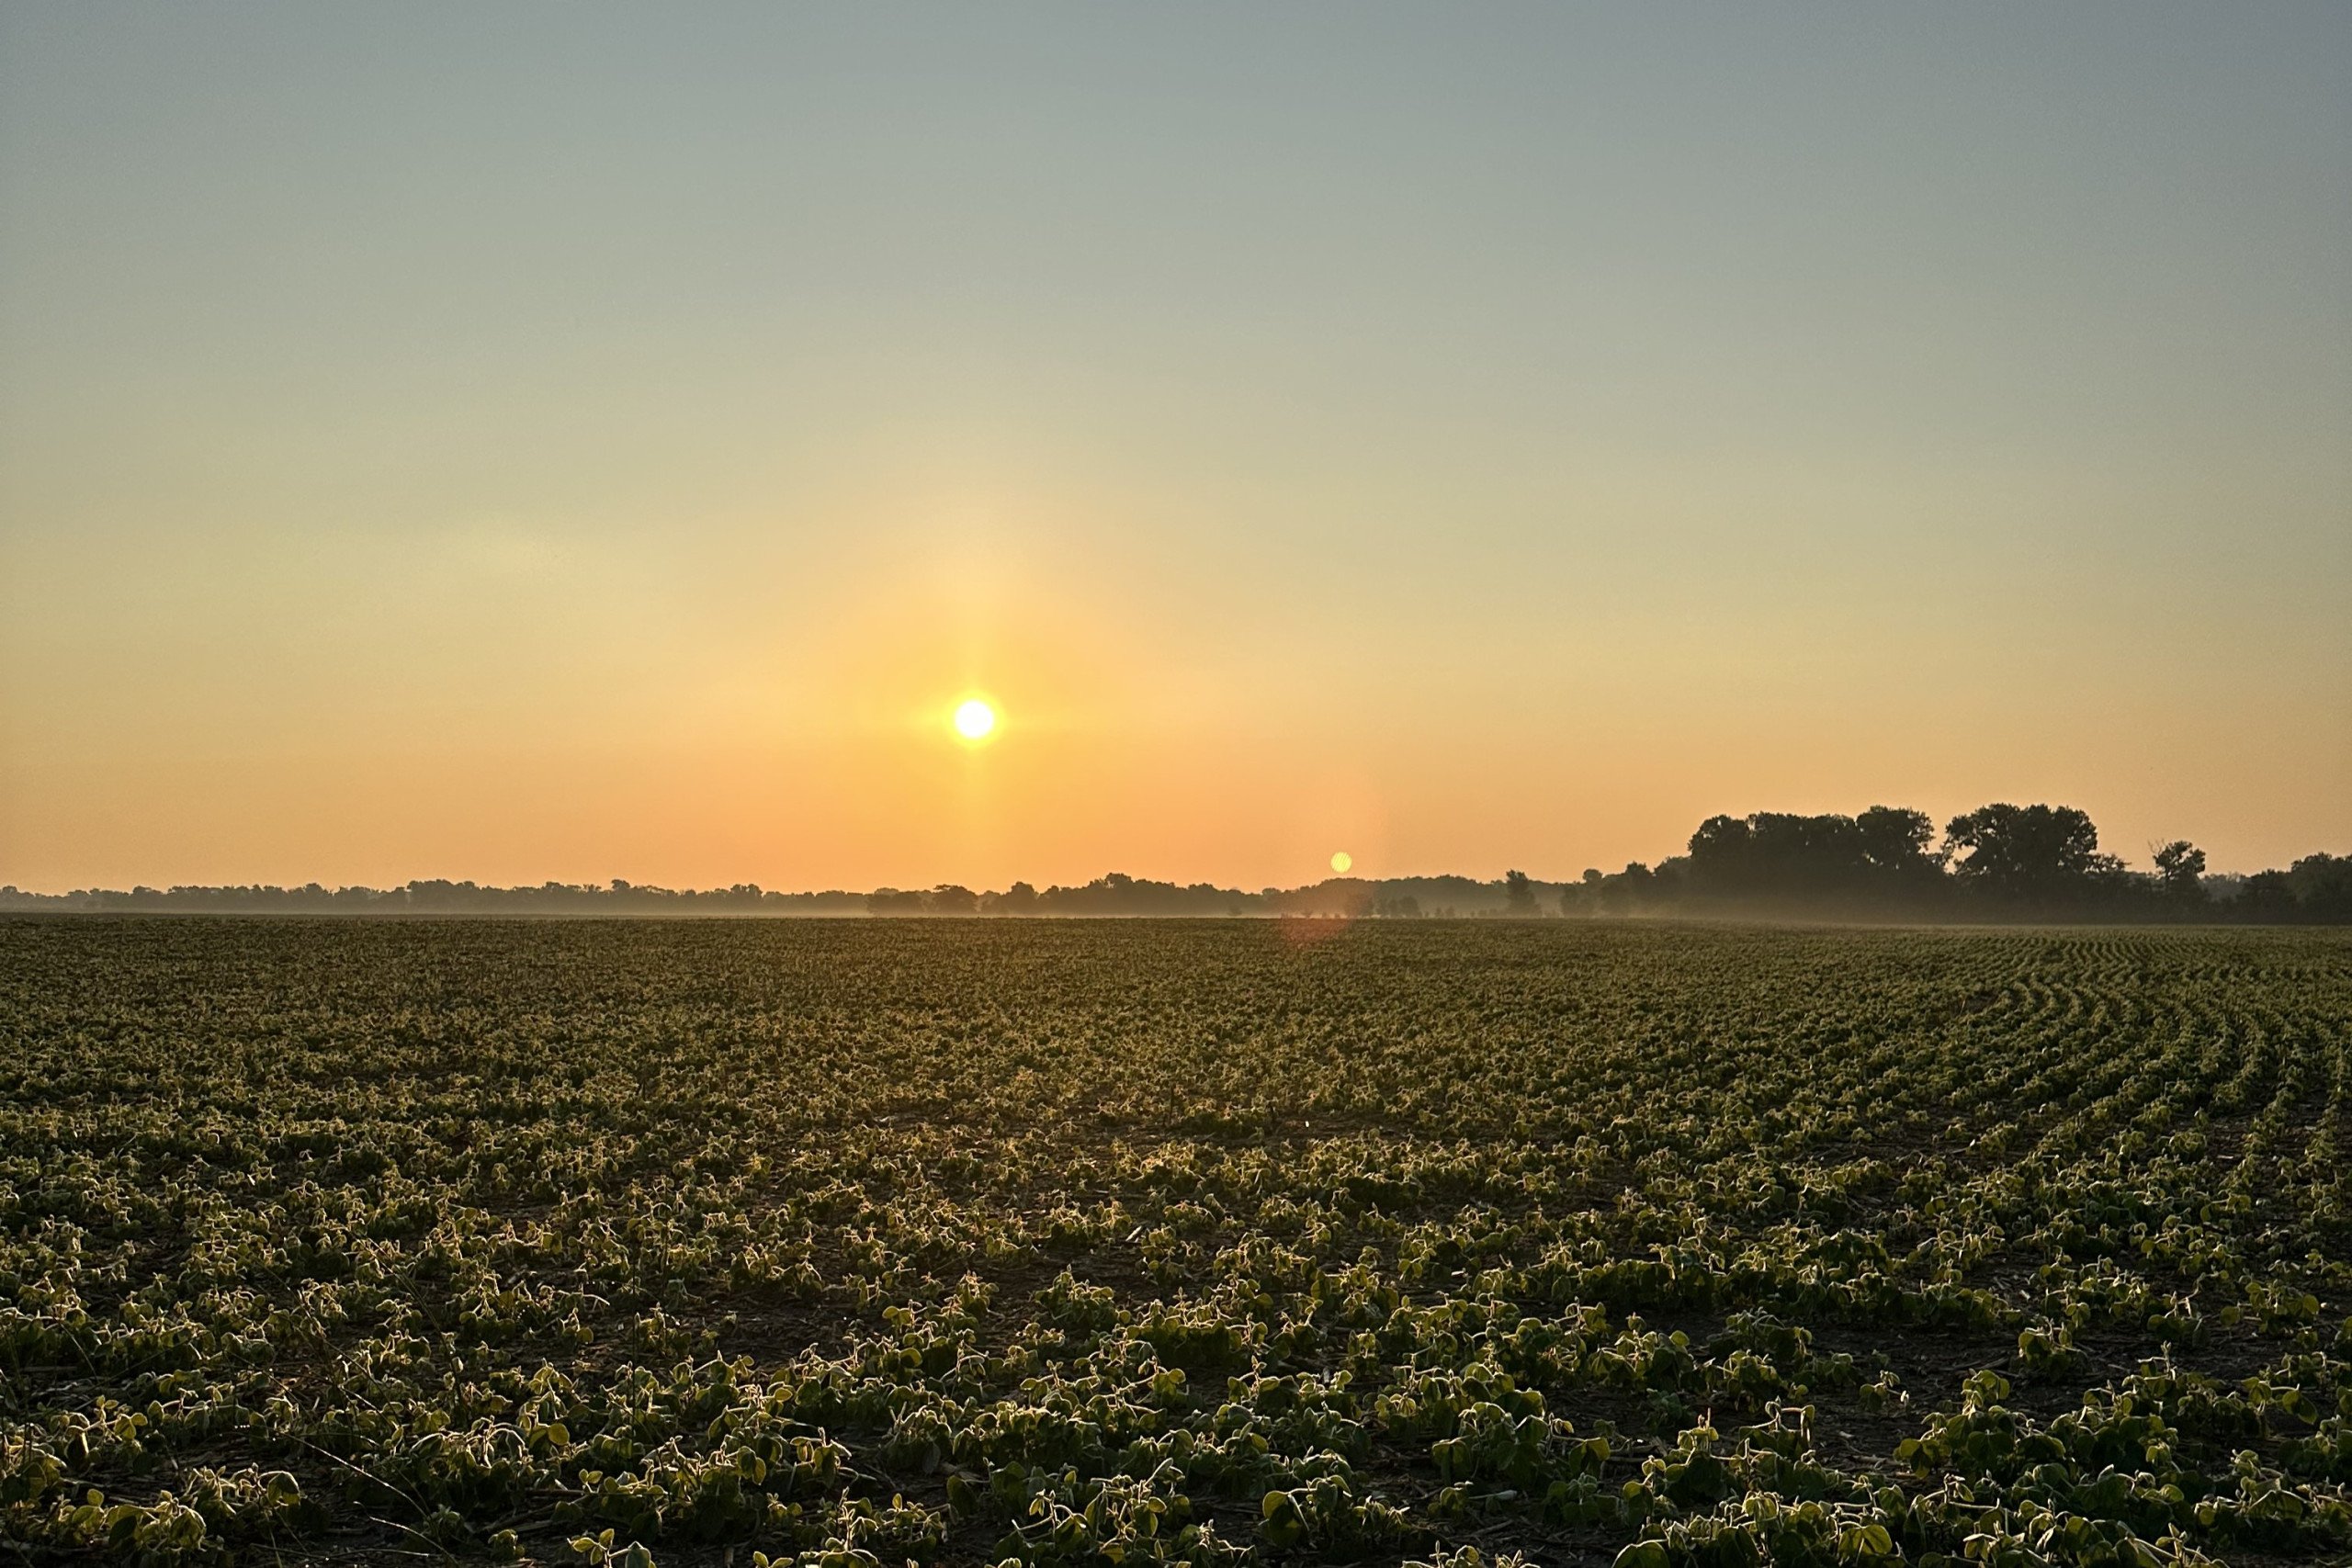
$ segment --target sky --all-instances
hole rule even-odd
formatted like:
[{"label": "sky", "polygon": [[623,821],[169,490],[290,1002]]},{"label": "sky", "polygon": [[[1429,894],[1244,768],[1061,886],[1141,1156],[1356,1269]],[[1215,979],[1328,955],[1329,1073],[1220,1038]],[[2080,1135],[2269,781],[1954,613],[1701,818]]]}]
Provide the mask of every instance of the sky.
[{"label": "sky", "polygon": [[[2127,861],[2186,836],[2231,871],[2352,845],[2352,7],[2314,6],[806,6],[6,4],[0,12],[0,880],[29,888],[427,877],[819,887],[1077,881],[1108,871],[1251,886],[1312,881],[1344,849],[1360,874],[1572,875],[1676,852],[1705,815],[2046,800],[2084,807]],[[987,745],[959,742],[948,715],[978,693],[1001,715]]]}]

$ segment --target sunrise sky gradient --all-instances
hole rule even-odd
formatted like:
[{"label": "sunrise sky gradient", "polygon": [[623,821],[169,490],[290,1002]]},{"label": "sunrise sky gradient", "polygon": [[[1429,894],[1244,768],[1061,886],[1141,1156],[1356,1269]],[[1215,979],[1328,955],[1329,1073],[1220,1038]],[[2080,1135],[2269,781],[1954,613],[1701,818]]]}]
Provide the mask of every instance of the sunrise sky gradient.
[{"label": "sunrise sky gradient", "polygon": [[[1078,881],[1106,870],[1251,886],[1314,881],[1345,848],[1358,874],[1576,873],[1671,853],[1708,813],[2056,800],[2086,807],[2128,860],[2183,835],[2236,871],[2352,842],[2352,6],[6,6],[0,23],[0,880],[23,886],[458,877],[815,886]],[[947,718],[974,692],[1001,707],[989,744],[959,745]]]}]

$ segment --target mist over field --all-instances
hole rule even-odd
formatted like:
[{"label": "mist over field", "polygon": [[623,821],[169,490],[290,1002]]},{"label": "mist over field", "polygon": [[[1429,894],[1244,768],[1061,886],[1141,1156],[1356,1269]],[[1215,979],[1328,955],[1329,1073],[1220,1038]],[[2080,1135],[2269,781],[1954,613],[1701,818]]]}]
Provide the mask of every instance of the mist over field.
[{"label": "mist over field", "polygon": [[415,881],[395,888],[249,886],[82,890],[44,896],[0,886],[0,911],[391,915],[413,914],[984,917],[1292,917],[1335,919],[1666,916],[1872,922],[2031,921],[2352,923],[2352,857],[2318,853],[2255,875],[2207,874],[2205,852],[2184,840],[2155,847],[2148,873],[2099,852],[2097,826],[2079,809],[1997,804],[1953,819],[1940,842],[1926,814],[1878,806],[1857,815],[1713,817],[1692,834],[1687,853],[1555,885],[1513,870],[1491,881],[1458,875],[1368,878],[1342,874],[1295,888],[1235,889],[1109,874],[1079,886],[1013,884],[1000,892],[943,883],[925,889],[782,892],[749,885],[682,891],[628,884],[483,887],[470,882]]}]

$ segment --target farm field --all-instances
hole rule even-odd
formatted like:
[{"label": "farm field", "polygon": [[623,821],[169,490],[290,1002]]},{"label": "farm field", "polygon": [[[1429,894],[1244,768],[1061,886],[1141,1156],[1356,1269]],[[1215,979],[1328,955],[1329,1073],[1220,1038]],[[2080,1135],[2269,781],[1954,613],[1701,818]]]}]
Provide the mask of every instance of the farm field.
[{"label": "farm field", "polygon": [[22,1562],[881,1563],[1399,1562],[2088,1564],[2344,1561],[2352,1545],[2352,941],[2346,931],[1804,931],[1571,922],[304,921],[0,919],[0,1536]]}]

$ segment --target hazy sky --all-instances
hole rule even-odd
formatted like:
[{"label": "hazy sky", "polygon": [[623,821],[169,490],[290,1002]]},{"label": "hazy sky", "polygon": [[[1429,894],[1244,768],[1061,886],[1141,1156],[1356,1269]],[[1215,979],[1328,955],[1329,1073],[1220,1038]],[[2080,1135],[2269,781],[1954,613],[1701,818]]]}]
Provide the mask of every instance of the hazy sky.
[{"label": "hazy sky", "polygon": [[[803,886],[1078,879],[1107,870],[1251,885],[1311,879],[1343,847],[1363,873],[1572,874],[1672,853],[1704,814],[2052,800],[2086,807],[2128,859],[2177,834],[2247,870],[2352,839],[2352,6],[0,6],[0,880],[39,888],[187,881],[629,880]],[[962,749],[946,715],[974,689],[1002,705],[1001,739]]]}]

